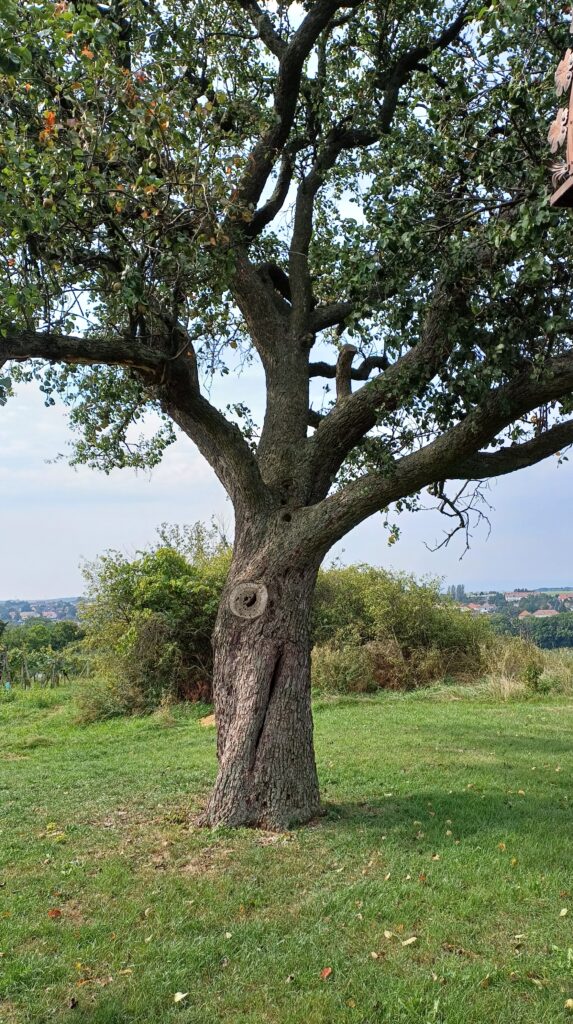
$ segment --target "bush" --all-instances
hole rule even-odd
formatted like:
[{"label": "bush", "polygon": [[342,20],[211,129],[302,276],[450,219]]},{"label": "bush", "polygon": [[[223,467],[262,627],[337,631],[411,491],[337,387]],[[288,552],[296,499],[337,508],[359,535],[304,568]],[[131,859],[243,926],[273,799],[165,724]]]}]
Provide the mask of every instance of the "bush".
[{"label": "bush", "polygon": [[70,621],[56,621],[52,622],[41,618],[36,618],[19,625],[9,625],[4,632],[0,632],[1,641],[0,646],[9,651],[15,648],[29,652],[38,651],[50,651],[61,652],[71,644],[77,643],[84,635],[83,631],[77,623]]},{"label": "bush", "polygon": [[545,662],[543,653],[532,641],[522,637],[505,637],[497,639],[488,650],[485,659],[485,669],[488,676],[494,676],[512,680],[516,680],[530,686],[535,678],[539,679],[543,671]]},{"label": "bush", "polygon": [[374,661],[371,651],[368,646],[350,643],[339,647],[327,644],[314,646],[312,653],[312,683],[315,688],[324,693],[365,693],[376,689]]},{"label": "bush", "polygon": [[211,695],[212,657],[211,637],[220,598],[228,570],[230,554],[226,543],[208,541],[212,536],[202,527],[194,547],[192,529],[170,535],[180,542],[185,541],[185,553],[169,546],[160,546],[129,561],[117,552],[110,552],[85,567],[84,573],[87,583],[87,599],[81,609],[82,623],[86,631],[84,646],[92,661],[94,681],[82,690],[81,713],[84,720],[127,713],[149,712],[166,700],[209,700]]},{"label": "bush", "polygon": [[417,581],[412,575],[390,573],[368,566],[351,566],[320,571],[313,614],[313,635],[316,645],[313,655],[313,685],[322,691],[365,692],[378,688],[410,689],[447,676],[456,679],[483,672],[485,653],[494,642],[494,633],[485,617],[473,617],[461,611],[441,595],[438,580]]},{"label": "bush", "polygon": [[79,643],[84,635],[82,630],[75,622],[67,621],[52,622],[39,618],[28,620],[24,625],[10,625],[4,630],[0,631],[0,655],[11,684],[20,684],[26,688],[35,683],[51,686],[58,685],[62,679],[77,674],[80,664],[78,660]]}]

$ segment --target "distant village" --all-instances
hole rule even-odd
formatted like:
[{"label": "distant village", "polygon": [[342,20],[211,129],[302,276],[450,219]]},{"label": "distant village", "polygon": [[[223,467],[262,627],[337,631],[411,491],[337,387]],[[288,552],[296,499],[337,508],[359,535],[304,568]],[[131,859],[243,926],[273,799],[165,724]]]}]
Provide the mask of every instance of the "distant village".
[{"label": "distant village", "polygon": [[521,620],[529,618],[540,619],[551,618],[567,612],[573,612],[573,588],[528,590],[515,590],[507,592],[495,592],[466,593],[463,585],[453,585],[448,588],[448,594],[463,611],[475,615],[503,614]]},{"label": "distant village", "polygon": [[[531,590],[524,589],[505,592],[466,592],[463,583],[447,587],[447,594],[462,611],[475,615],[486,615],[501,614],[512,619],[548,619],[573,610],[573,587]],[[80,598],[76,597],[29,601],[16,599],[0,602],[0,621],[17,625],[35,619],[54,621],[77,621]]]},{"label": "distant village", "polygon": [[42,619],[54,621],[76,621],[78,617],[77,613],[79,598],[74,597],[70,598],[64,598],[30,601],[14,599],[15,600],[0,601],[0,621],[15,624],[20,624],[33,619]]}]

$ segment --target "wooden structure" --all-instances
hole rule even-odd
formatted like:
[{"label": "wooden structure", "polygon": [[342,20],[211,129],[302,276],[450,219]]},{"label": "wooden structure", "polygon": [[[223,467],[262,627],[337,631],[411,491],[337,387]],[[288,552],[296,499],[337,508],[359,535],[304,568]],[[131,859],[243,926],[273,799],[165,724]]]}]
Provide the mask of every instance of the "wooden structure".
[{"label": "wooden structure", "polygon": [[[573,208],[573,48],[569,47],[558,66],[555,75],[555,84],[558,97],[569,95],[568,104],[560,108],[549,129],[548,138],[552,153],[557,154],[565,144],[565,158],[557,161],[552,167],[554,192],[549,201],[554,208]],[[573,34],[573,20],[570,30]]]}]

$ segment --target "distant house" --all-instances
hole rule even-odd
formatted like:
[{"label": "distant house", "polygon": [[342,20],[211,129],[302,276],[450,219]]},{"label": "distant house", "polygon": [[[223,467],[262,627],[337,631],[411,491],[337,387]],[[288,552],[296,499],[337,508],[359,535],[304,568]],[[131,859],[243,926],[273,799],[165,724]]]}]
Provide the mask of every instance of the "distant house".
[{"label": "distant house", "polygon": [[559,614],[556,610],[552,609],[541,609],[534,612],[532,617],[541,618],[546,618],[555,616]]},{"label": "distant house", "polygon": [[508,602],[518,602],[523,599],[527,599],[534,596],[538,596],[536,592],[532,591],[516,591],[512,592],[504,593],[505,600]]},{"label": "distant house", "polygon": [[494,610],[495,610],[495,606],[487,604],[470,603],[465,606],[463,606],[466,610],[474,614],[486,614]]},{"label": "distant house", "polygon": [[564,603],[569,602],[573,602],[573,592],[566,593],[562,593],[557,595],[559,600]]},{"label": "distant house", "polygon": [[528,611],[524,610],[525,611],[520,612],[518,616],[518,619],[523,619],[527,617],[531,617],[532,613]]},{"label": "distant house", "polygon": [[42,613],[42,617],[46,619],[54,620],[58,618],[58,614],[56,611],[52,610],[44,610]]}]

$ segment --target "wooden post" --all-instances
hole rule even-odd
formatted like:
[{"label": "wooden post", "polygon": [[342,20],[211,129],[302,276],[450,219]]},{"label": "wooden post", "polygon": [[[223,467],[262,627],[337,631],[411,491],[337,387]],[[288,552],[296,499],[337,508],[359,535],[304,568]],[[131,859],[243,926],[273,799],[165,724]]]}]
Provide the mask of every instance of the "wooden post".
[{"label": "wooden post", "polygon": [[[550,126],[548,137],[552,153],[556,154],[562,146],[566,145],[565,160],[561,159],[552,166],[554,192],[550,199],[550,204],[557,208],[568,208],[573,207],[573,90],[572,86],[573,74],[573,48],[568,48],[555,73],[555,80],[557,96],[565,96],[569,90],[569,101],[567,106],[560,108],[556,118]],[[573,20],[570,30],[573,34]]]}]

